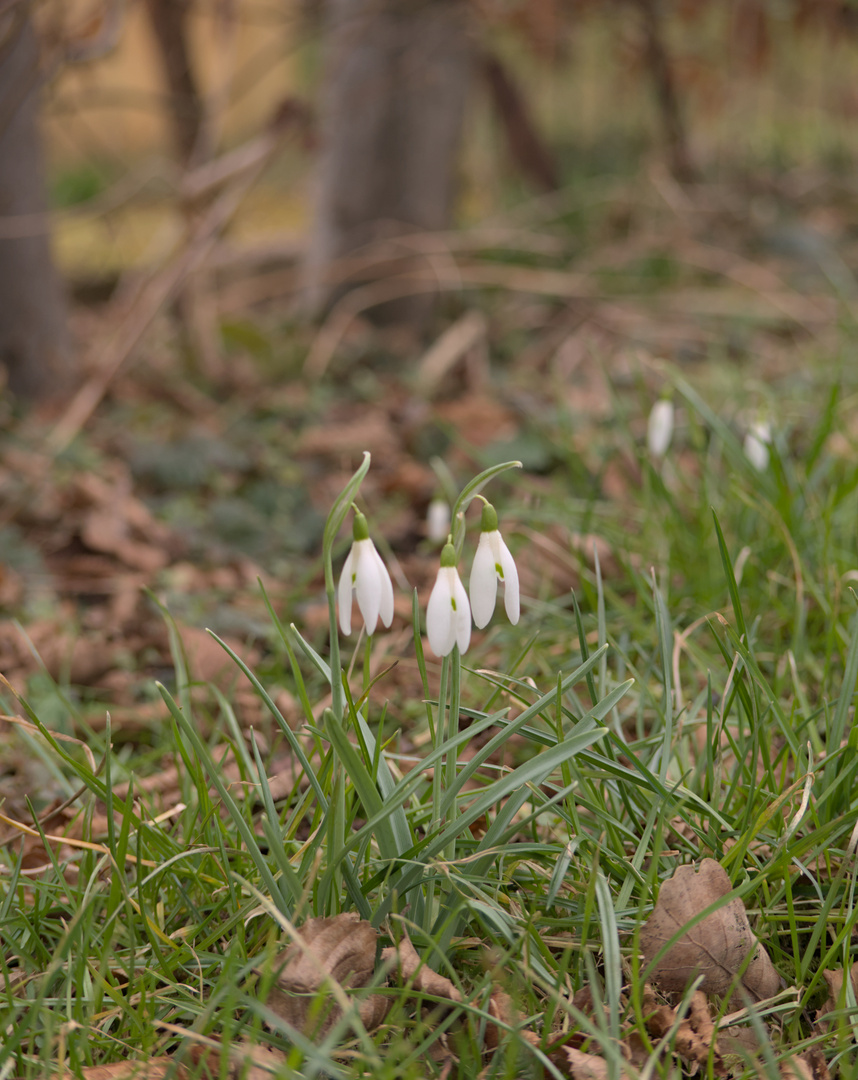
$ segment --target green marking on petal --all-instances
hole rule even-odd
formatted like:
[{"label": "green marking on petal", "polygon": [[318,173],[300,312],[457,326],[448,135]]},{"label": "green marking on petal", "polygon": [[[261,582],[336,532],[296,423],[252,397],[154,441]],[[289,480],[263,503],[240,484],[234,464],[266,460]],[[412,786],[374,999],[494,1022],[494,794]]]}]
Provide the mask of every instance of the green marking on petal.
[{"label": "green marking on petal", "polygon": [[451,605],[453,610],[456,611],[457,609],[456,601],[454,597],[451,597]]},{"label": "green marking on petal", "polygon": [[495,564],[495,569],[498,576],[502,581],[504,577],[502,568],[500,564],[496,562]]}]

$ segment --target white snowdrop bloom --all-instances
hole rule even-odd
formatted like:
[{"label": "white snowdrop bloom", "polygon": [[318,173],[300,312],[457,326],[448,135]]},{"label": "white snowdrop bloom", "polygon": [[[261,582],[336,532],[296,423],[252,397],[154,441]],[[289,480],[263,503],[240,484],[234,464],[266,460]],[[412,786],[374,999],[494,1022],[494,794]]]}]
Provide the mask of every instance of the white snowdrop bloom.
[{"label": "white snowdrop bloom", "polygon": [[470,642],[471,628],[471,612],[467,594],[461,582],[456,565],[456,555],[452,543],[448,542],[442,549],[438,574],[428,603],[426,615],[426,628],[430,647],[436,656],[446,657],[457,644],[460,652],[464,655]]},{"label": "white snowdrop bloom", "polygon": [[498,529],[497,515],[490,503],[483,506],[480,537],[472,568],[469,585],[471,607],[475,625],[479,628],[486,626],[491,618],[496,604],[498,580],[504,581],[504,600],[506,612],[512,624],[517,624],[520,614],[520,594],[517,568],[512,556]]},{"label": "white snowdrop bloom", "polygon": [[343,633],[347,635],[351,633],[351,618],[353,595],[356,594],[358,606],[364,621],[367,634],[371,636],[375,631],[379,617],[387,628],[392,624],[394,608],[393,588],[388,571],[369,536],[366,517],[358,511],[355,515],[353,530],[354,541],[347,557],[340,577],[338,589],[339,623]]},{"label": "white snowdrop bloom", "polygon": [[443,497],[435,497],[430,502],[427,510],[426,527],[428,539],[435,543],[443,543],[449,534],[451,521],[451,513],[449,505]]},{"label": "white snowdrop bloom", "polygon": [[658,458],[663,457],[669,447],[672,438],[674,427],[674,406],[671,400],[663,398],[654,404],[649,415],[647,430],[647,446],[651,455]]},{"label": "white snowdrop bloom", "polygon": [[744,453],[752,465],[759,471],[765,471],[768,467],[770,458],[769,445],[772,441],[772,433],[771,424],[764,419],[753,422],[744,440]]}]

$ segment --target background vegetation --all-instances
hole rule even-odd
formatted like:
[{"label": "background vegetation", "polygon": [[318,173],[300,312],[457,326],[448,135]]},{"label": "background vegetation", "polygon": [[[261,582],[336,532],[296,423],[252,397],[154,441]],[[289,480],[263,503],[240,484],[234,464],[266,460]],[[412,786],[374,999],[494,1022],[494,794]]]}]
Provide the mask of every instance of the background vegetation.
[{"label": "background vegetation", "polygon": [[[430,240],[439,304],[427,331],[372,323],[370,306],[346,297],[315,323],[300,315],[301,263],[316,157],[312,117],[289,128],[284,142],[195,202],[160,118],[152,50],[134,6],[115,41],[71,8],[60,39],[109,41],[97,65],[63,70],[43,106],[56,212],[56,253],[70,290],[82,379],[77,397],[31,410],[3,397],[1,639],[5,688],[0,726],[0,1077],[119,1076],[132,1060],[149,1076],[856,1076],[855,923],[858,468],[853,10],[846,5],[663,4],[660,31],[684,125],[678,145],[654,94],[642,5],[479,4],[479,39],[514,81],[559,184],[545,192],[482,83],[469,101],[456,229]],[[454,497],[478,472],[519,459],[487,488],[522,574],[522,621],[514,628],[498,615],[463,658],[458,733],[440,729],[441,664],[422,649],[421,616],[439,561],[424,520],[433,496]],[[217,150],[255,147],[274,104],[317,101],[321,33],[312,13],[246,2],[234,14],[199,3],[193,35],[207,94],[228,84]],[[731,891],[695,899],[696,927],[738,898],[778,977],[778,991],[755,1001],[743,969],[716,990],[707,960],[684,987],[671,987],[641,938],[677,868],[719,862]],[[394,625],[371,642],[341,639],[346,691],[337,708],[324,573],[324,523],[368,450],[373,460],[356,496],[397,588]],[[305,920],[355,914],[378,930],[341,969],[332,959],[322,997],[341,1012],[297,1013],[281,961]],[[647,415],[663,395],[675,404],[674,438],[663,457],[647,448]],[[744,450],[749,430],[770,424],[769,460],[758,469]],[[337,571],[349,545],[347,524],[325,550]],[[462,573],[470,562],[477,519],[471,510]]]}]

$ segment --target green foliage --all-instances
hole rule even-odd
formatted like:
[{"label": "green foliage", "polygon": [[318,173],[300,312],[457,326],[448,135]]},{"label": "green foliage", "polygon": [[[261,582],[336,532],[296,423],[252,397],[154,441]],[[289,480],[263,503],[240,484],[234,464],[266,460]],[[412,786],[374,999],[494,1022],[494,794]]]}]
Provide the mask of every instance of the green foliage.
[{"label": "green foliage", "polygon": [[[663,883],[679,864],[709,856],[721,861],[792,996],[763,1004],[755,1021],[770,1041],[744,1075],[773,1074],[782,1055],[815,1039],[807,1017],[826,1000],[824,972],[853,963],[858,737],[852,721],[858,677],[858,615],[851,590],[858,488],[854,456],[831,453],[855,394],[845,378],[830,383],[803,428],[776,431],[766,472],[750,466],[729,414],[682,375],[666,371],[680,402],[677,445],[661,463],[649,462],[628,428],[617,426],[613,438],[636,453],[642,481],[622,504],[572,498],[554,469],[521,519],[520,554],[527,531],[581,521],[608,544],[601,554],[577,550],[578,587],[570,599],[531,596],[516,630],[498,621],[475,656],[444,658],[441,679],[422,654],[421,613],[415,599],[413,631],[423,702],[412,702],[410,726],[397,731],[387,716],[385,673],[372,678],[358,648],[350,675],[335,630],[326,655],[266,603],[289,685],[303,712],[302,726],[287,722],[272,693],[271,679],[217,639],[265,707],[276,739],[241,729],[229,696],[215,687],[202,704],[188,675],[180,634],[169,617],[176,677],[173,691],[158,687],[166,708],[154,754],[179,766],[179,800],[163,814],[141,790],[136,761],[112,748],[110,727],[83,746],[60,738],[65,697],[41,675],[30,703],[7,696],[6,711],[23,713],[33,727],[20,734],[64,781],[79,810],[67,844],[57,844],[41,806],[4,838],[0,884],[1,1075],[44,1076],[61,1053],[72,1070],[134,1054],[188,1053],[190,1035],[261,1040],[288,1054],[278,1075],[425,1076],[429,1049],[448,1036],[464,1070],[488,1067],[490,1076],[559,1074],[546,1053],[547,1036],[570,1028],[617,1073],[619,1037],[632,1026],[647,1040],[635,939]],[[353,910],[393,941],[406,929],[427,964],[455,981],[465,1000],[427,1020],[397,987],[388,1021],[376,1032],[344,1031],[347,1047],[307,1042],[264,1007],[271,962],[289,926]],[[345,488],[324,526],[324,566],[333,628],[334,551],[368,467],[368,459]],[[503,1027],[499,1050],[486,1059],[483,1041],[497,987],[511,995],[521,1020]],[[856,1007],[846,994],[836,1005],[825,1051],[832,1059],[850,1051]],[[275,794],[269,777],[276,746],[287,746],[301,783]],[[459,510],[502,468],[493,465],[462,492]],[[568,994],[584,986],[599,1007],[582,1012]],[[559,449],[564,429],[547,424],[541,436]],[[538,1046],[521,1035],[526,1029],[547,1033]],[[239,782],[225,779],[227,761],[237,765]],[[32,874],[33,851],[43,852],[44,867]],[[655,1075],[674,1075],[663,1058]]]}]

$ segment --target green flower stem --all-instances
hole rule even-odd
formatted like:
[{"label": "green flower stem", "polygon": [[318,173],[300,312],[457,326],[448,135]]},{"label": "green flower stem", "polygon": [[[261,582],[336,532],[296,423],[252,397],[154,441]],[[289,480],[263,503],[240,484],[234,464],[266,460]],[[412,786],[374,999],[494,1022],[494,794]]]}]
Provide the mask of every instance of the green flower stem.
[{"label": "green flower stem", "polygon": [[372,640],[372,635],[365,635],[365,644],[363,662],[363,692],[366,693],[372,683],[371,668]]},{"label": "green flower stem", "polygon": [[[362,462],[334,503],[326,521],[323,536],[323,563],[329,618],[331,709],[337,723],[341,724],[344,716],[344,673],[342,669],[336,606],[336,588],[333,567],[333,549],[340,529],[351,508],[370,465],[370,454],[366,451]],[[336,914],[340,909],[343,884],[341,854],[345,846],[347,827],[345,796],[345,771],[338,755],[333,751],[332,762],[332,791],[327,813],[328,864],[336,868],[329,895],[319,897],[320,909],[327,915]]]},{"label": "green flower stem", "polygon": [[[438,703],[438,710],[435,725],[436,748],[445,741],[445,719],[450,669],[450,655],[442,657],[440,683]],[[444,824],[441,808],[442,804],[446,766],[444,762],[440,762],[433,770],[433,782],[432,827],[437,828]]]},{"label": "green flower stem", "polygon": [[457,557],[461,555],[465,537],[464,514],[471,502],[488,482],[496,476],[510,469],[522,467],[522,462],[514,460],[495,465],[481,473],[467,484],[460,494],[452,509],[451,516],[451,526],[454,545]]},{"label": "green flower stem", "polygon": [[369,468],[371,459],[369,452],[364,452],[364,459],[334,503],[326,521],[323,537],[323,560],[326,592],[329,612],[330,656],[332,702],[331,708],[338,721],[342,722],[344,711],[344,701],[336,606],[336,589],[333,568],[333,548],[339,531],[350,509]]},{"label": "green flower stem", "polygon": [[[446,763],[443,759],[434,764],[432,783],[432,813],[430,830],[442,830],[446,822],[446,815],[442,809],[446,770]],[[439,747],[445,740],[445,719],[448,689],[450,678],[451,659],[449,655],[442,658],[437,717],[435,719],[434,730],[435,748]],[[430,933],[440,907],[439,886],[437,882],[430,879],[427,885],[423,924],[425,930]]]},{"label": "green flower stem", "polygon": [[[461,654],[457,644],[452,651],[450,698],[448,713],[448,738],[453,739],[458,735],[459,729],[460,698],[461,686]],[[458,758],[457,752],[450,752],[445,763],[445,778],[444,787],[446,791],[452,790],[456,781]],[[444,857],[453,862],[456,856],[456,839],[454,835]],[[453,816],[455,817],[456,805],[454,801],[453,806]]]},{"label": "green flower stem", "polygon": [[332,696],[331,707],[337,720],[342,722],[344,713],[344,698],[342,681],[343,677],[337,625],[337,617],[335,596],[332,590],[328,595],[329,620],[330,632],[330,654],[331,688]]}]

